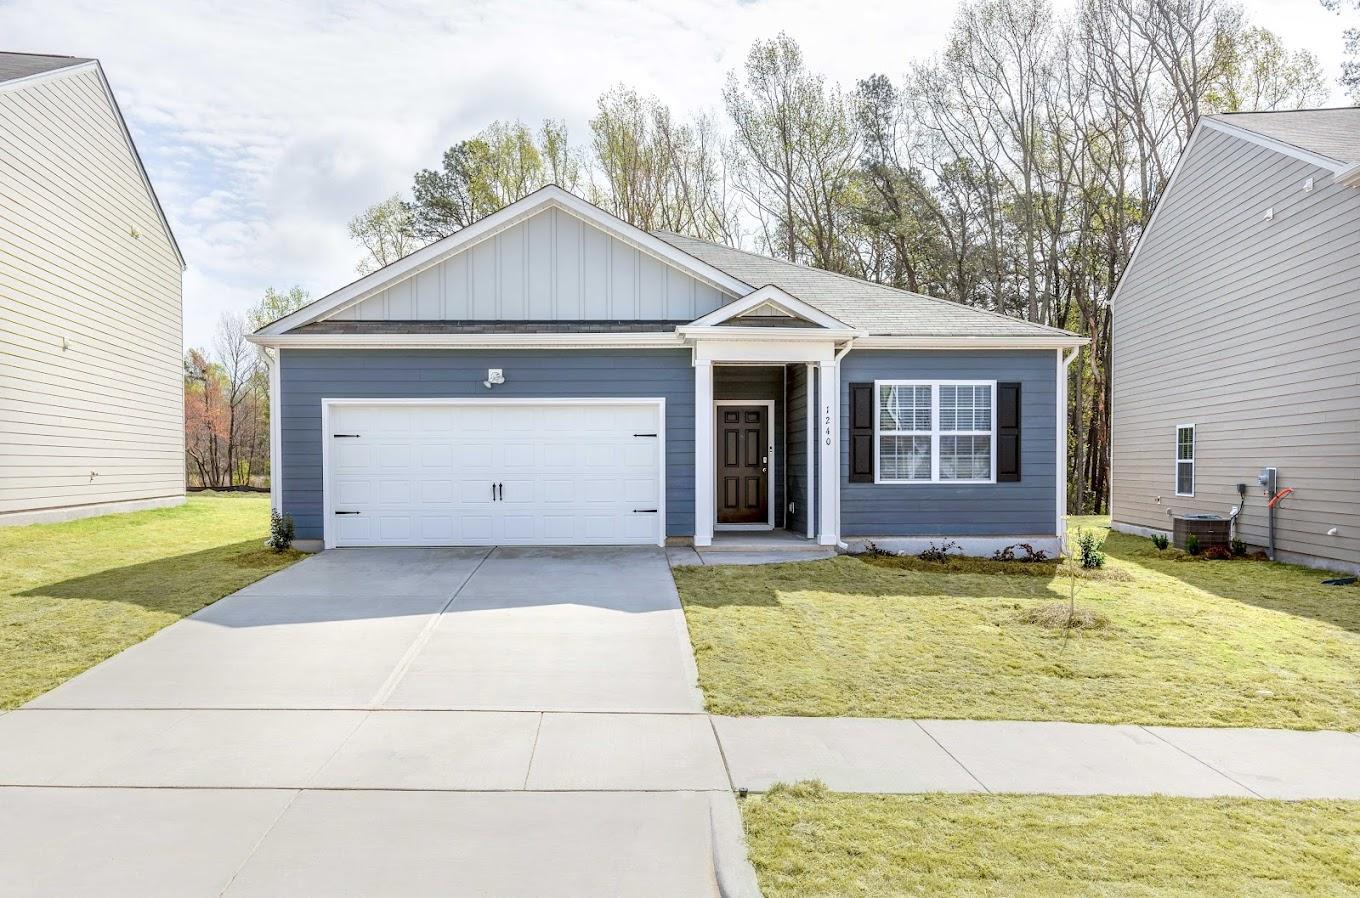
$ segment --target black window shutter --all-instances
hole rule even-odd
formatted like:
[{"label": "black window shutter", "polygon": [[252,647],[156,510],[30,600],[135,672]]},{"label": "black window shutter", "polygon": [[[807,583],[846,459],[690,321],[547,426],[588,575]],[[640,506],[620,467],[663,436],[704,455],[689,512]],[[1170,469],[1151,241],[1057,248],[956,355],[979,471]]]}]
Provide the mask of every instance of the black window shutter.
[{"label": "black window shutter", "polygon": [[874,482],[874,383],[851,383],[849,387],[850,407],[850,461],[849,482]]},{"label": "black window shutter", "polygon": [[1021,384],[1017,382],[997,383],[997,482],[1019,482],[1021,478],[1021,417],[1020,412]]}]

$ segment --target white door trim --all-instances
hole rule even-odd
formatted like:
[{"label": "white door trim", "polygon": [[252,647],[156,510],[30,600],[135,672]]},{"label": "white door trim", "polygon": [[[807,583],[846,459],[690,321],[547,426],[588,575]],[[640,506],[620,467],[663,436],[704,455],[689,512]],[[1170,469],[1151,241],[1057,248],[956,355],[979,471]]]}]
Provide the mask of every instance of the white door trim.
[{"label": "white door trim", "polygon": [[757,530],[774,530],[775,515],[774,490],[774,471],[776,467],[776,442],[774,434],[775,416],[775,400],[728,400],[713,400],[712,409],[715,436],[717,431],[716,415],[719,408],[726,406],[763,406],[767,408],[767,427],[769,443],[767,447],[768,466],[767,489],[767,521],[763,523],[741,524],[719,524],[716,519],[716,489],[717,451],[716,438],[710,440],[714,475],[710,490],[714,495],[714,529],[726,531]]},{"label": "white door trim", "polygon": [[665,547],[667,529],[666,520],[666,488],[665,397],[553,398],[480,398],[322,398],[321,403],[322,469],[323,501],[323,545],[325,549],[335,548],[335,539],[332,526],[333,508],[330,486],[330,412],[332,407],[350,405],[489,406],[577,405],[582,406],[616,405],[621,406],[638,406],[655,405],[658,411],[657,435],[658,445],[658,546]]}]

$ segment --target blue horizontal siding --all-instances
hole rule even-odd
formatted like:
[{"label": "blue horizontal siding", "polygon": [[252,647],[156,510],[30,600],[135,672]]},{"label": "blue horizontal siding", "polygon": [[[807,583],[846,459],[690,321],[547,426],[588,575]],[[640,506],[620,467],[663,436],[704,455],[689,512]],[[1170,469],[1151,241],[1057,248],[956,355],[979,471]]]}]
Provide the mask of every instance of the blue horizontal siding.
[{"label": "blue horizontal siding", "polygon": [[[1056,425],[1056,359],[1054,351],[897,351],[853,350],[843,359],[841,371],[841,523],[844,536],[902,536],[906,537],[1048,535],[1055,531],[1057,446]],[[1021,482],[978,484],[884,484],[848,482],[849,383],[886,379],[923,380],[991,380],[1021,383]]]},{"label": "blue horizontal siding", "polygon": [[[280,364],[283,489],[283,510],[294,518],[299,539],[322,538],[321,401],[325,398],[666,398],[666,534],[682,537],[693,533],[694,407],[694,377],[688,350],[570,350],[566,351],[424,350],[286,350],[282,351]],[[482,384],[488,367],[504,368],[507,381],[490,392]]]}]

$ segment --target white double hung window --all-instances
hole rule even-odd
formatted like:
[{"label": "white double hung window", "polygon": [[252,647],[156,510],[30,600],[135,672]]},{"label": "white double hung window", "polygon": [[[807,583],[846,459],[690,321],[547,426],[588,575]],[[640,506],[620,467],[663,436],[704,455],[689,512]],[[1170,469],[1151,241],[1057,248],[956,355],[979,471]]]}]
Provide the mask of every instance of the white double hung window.
[{"label": "white double hung window", "polygon": [[876,483],[995,483],[995,381],[876,381],[875,386],[875,425]]},{"label": "white double hung window", "polygon": [[1194,497],[1195,466],[1195,424],[1177,425],[1176,432],[1176,462],[1175,495],[1179,496]]}]

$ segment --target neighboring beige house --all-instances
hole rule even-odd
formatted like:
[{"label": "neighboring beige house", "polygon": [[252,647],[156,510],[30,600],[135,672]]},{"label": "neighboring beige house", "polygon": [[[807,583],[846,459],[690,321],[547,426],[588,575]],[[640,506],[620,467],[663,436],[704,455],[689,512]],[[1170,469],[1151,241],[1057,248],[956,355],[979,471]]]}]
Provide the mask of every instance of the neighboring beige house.
[{"label": "neighboring beige house", "polygon": [[99,63],[94,59],[0,52],[0,524],[26,524],[183,503],[184,497],[181,283],[184,262]]},{"label": "neighboring beige house", "polygon": [[1115,529],[1135,533],[1171,530],[1171,514],[1230,514],[1241,502],[1237,484],[1247,486],[1236,533],[1252,547],[1270,546],[1269,500],[1258,478],[1266,468],[1276,468],[1276,491],[1293,490],[1275,506],[1275,546],[1278,559],[1349,572],[1360,569],[1360,108],[1210,115],[1196,129],[1114,296],[1112,511]]}]

